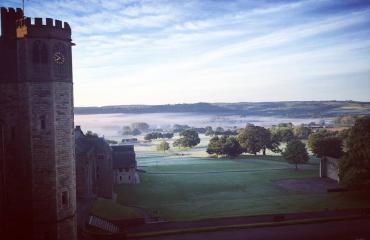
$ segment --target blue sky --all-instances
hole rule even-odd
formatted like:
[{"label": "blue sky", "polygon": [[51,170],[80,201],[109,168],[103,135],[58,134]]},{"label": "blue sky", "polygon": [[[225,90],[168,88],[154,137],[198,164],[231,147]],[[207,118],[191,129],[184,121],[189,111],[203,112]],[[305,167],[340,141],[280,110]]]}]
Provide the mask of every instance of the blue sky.
[{"label": "blue sky", "polygon": [[[33,17],[50,17],[69,22],[73,32],[73,40],[77,45],[73,48],[75,101],[75,106],[91,106],[137,104],[152,104],[206,102],[277,101],[284,100],[351,100],[370,101],[370,0],[311,0],[293,1],[271,0],[188,0],[184,1],[168,0],[72,0],[44,1],[28,0],[26,4],[26,15]],[[19,7],[22,1],[8,0],[1,0],[1,5]]]}]

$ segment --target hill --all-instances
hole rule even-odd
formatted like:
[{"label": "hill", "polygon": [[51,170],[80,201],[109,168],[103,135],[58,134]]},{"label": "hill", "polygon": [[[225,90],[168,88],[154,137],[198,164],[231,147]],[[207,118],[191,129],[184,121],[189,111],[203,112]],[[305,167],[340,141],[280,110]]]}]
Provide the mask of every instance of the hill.
[{"label": "hill", "polygon": [[125,105],[94,107],[75,107],[75,114],[101,114],[124,113],[189,113],[189,112],[206,114],[239,115],[270,116],[293,117],[297,117],[301,118],[308,117],[332,117],[342,115],[370,115],[370,102],[340,101],[287,101],[283,102],[251,102],[229,103],[204,103],[182,104],[152,105]]}]

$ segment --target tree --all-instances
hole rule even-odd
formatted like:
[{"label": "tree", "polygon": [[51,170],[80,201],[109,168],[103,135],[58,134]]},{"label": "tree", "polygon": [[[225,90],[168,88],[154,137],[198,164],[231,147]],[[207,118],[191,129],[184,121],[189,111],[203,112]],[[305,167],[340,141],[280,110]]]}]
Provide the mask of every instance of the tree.
[{"label": "tree", "polygon": [[349,188],[356,189],[369,189],[370,185],[370,121],[370,117],[363,117],[358,119],[357,119],[355,123],[350,132],[347,144],[348,144],[348,150],[340,160],[339,165],[339,176],[341,184]]},{"label": "tree", "polygon": [[340,116],[333,119],[333,124],[337,126],[353,126],[355,122],[356,118],[355,116]]},{"label": "tree", "polygon": [[273,128],[272,127],[271,133],[274,140],[280,142],[288,142],[294,139],[294,134],[292,129],[291,128],[283,127],[277,127]]},{"label": "tree", "polygon": [[309,160],[308,154],[305,146],[306,145],[299,140],[293,140],[289,142],[288,141],[286,148],[283,152],[282,155],[283,157],[288,163],[295,164],[296,171],[297,169],[298,171],[298,164],[305,163]]},{"label": "tree", "polygon": [[214,134],[214,132],[211,126],[206,126],[205,129],[205,135],[208,136],[213,136]]},{"label": "tree", "polygon": [[176,133],[180,133],[185,130],[191,129],[191,127],[187,125],[174,124],[173,128],[173,132]]},{"label": "tree", "polygon": [[157,151],[162,151],[164,152],[170,149],[170,147],[169,143],[164,140],[162,140],[157,146]]},{"label": "tree", "polygon": [[239,156],[243,151],[239,143],[235,137],[228,136],[222,147],[222,151],[225,155],[232,156],[232,157]]},{"label": "tree", "polygon": [[277,150],[277,147],[276,142],[272,141],[271,134],[268,130],[262,127],[258,126],[249,125],[245,128],[240,130],[239,135],[238,133],[237,139],[240,145],[244,152],[248,153],[255,154],[255,155],[262,150],[264,156],[266,153],[266,149]]},{"label": "tree", "polygon": [[149,140],[158,139],[165,138],[169,139],[173,137],[175,135],[172,133],[163,133],[163,134],[159,132],[153,132],[146,134],[144,137],[145,140]]},{"label": "tree", "polygon": [[147,123],[143,122],[135,122],[131,123],[131,129],[137,129],[141,131],[147,131],[149,129],[149,125]]},{"label": "tree", "polygon": [[342,154],[342,141],[340,138],[336,137],[324,137],[326,138],[321,138],[316,141],[316,145],[313,152],[317,157],[328,157],[339,158]]},{"label": "tree", "polygon": [[172,133],[164,133],[162,134],[163,138],[165,138],[169,139],[173,138],[174,134]]},{"label": "tree", "polygon": [[225,155],[233,157],[240,155],[243,151],[239,143],[235,137],[227,136],[217,137],[219,136],[213,136],[215,137],[211,138],[207,148],[207,153],[212,154],[216,154],[217,156],[221,155]]},{"label": "tree", "polygon": [[294,137],[295,137],[299,139],[308,139],[309,135],[313,132],[312,131],[310,128],[303,126],[298,126],[300,127],[296,127],[293,129]]},{"label": "tree", "polygon": [[[307,144],[310,149],[316,156],[320,157],[327,156],[338,157],[337,154],[333,154],[333,151],[328,148],[335,147],[337,150],[340,146],[341,149],[341,142],[338,146],[338,140],[333,138],[336,138],[336,133],[334,132],[330,132],[326,130],[321,130],[317,132],[310,134]],[[325,139],[330,139],[328,140],[323,140]],[[342,151],[338,151],[338,153],[340,152]]]},{"label": "tree", "polygon": [[140,135],[141,133],[142,132],[138,129],[134,128],[134,129],[129,126],[124,126],[122,131],[122,135]]},{"label": "tree", "polygon": [[215,130],[215,132],[220,132],[218,133],[224,132],[224,129],[221,127],[217,127]]},{"label": "tree", "polygon": [[132,129],[131,131],[131,127],[127,126],[124,126],[122,130],[122,134],[125,135],[131,135]]},{"label": "tree", "polygon": [[223,154],[223,147],[219,137],[217,135],[213,137],[210,140],[206,150],[208,154],[216,154],[218,156]]},{"label": "tree", "polygon": [[180,133],[180,138],[176,140],[173,144],[173,146],[178,147],[193,147],[199,144],[200,143],[200,139],[198,134],[195,130],[189,129],[185,130]]},{"label": "tree", "polygon": [[91,132],[93,131],[88,130],[85,135],[88,136],[92,136],[96,137],[99,135],[96,133]]},{"label": "tree", "polygon": [[136,136],[141,134],[141,131],[140,130],[135,128],[135,129],[132,130],[131,135]]}]

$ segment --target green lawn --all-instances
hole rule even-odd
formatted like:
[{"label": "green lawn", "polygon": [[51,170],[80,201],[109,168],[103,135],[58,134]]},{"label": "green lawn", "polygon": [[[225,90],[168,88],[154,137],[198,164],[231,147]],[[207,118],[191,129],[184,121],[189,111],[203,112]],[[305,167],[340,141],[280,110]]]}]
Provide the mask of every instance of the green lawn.
[{"label": "green lawn", "polygon": [[133,208],[124,206],[113,202],[112,200],[102,199],[97,199],[94,203],[91,210],[90,211],[91,214],[99,216],[105,219],[114,220],[123,220],[132,219],[143,218],[143,215]]},{"label": "green lawn", "polygon": [[[169,220],[193,220],[197,219],[260,214],[295,212],[340,208],[363,207],[370,207],[370,199],[365,199],[357,193],[334,193],[310,194],[291,191],[274,185],[275,180],[287,178],[294,178],[317,177],[319,173],[317,164],[301,166],[301,170],[295,171],[292,166],[278,159],[257,159],[248,157],[239,159],[225,159],[173,157],[169,156],[161,158],[148,158],[138,159],[139,163],[147,173],[141,173],[141,183],[137,185],[115,185],[115,190],[118,194],[118,203],[139,206],[146,209],[151,215],[160,217]],[[247,172],[204,173],[199,172],[226,171],[242,170]],[[176,174],[157,174],[159,173],[178,173]]]}]

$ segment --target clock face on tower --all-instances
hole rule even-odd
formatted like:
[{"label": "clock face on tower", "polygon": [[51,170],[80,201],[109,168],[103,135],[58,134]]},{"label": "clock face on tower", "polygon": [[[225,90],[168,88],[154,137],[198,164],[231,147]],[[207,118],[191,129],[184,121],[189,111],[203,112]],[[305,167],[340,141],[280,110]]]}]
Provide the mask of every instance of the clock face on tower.
[{"label": "clock face on tower", "polygon": [[65,58],[63,54],[60,52],[58,51],[54,53],[53,58],[54,63],[57,64],[61,65],[65,63]]}]

